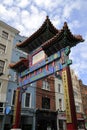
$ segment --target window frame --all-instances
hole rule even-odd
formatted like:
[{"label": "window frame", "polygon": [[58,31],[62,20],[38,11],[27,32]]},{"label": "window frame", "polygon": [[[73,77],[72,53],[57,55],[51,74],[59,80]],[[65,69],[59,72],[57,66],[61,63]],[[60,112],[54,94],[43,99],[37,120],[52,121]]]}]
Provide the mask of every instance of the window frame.
[{"label": "window frame", "polygon": [[63,99],[59,98],[59,109],[61,112],[62,108],[62,100]]},{"label": "window frame", "polygon": [[61,93],[61,85],[62,84],[58,83],[58,93]]},{"label": "window frame", "polygon": [[1,102],[0,101],[1,106],[0,104],[0,113],[3,113],[4,111],[4,106],[2,105],[5,105]]},{"label": "window frame", "polygon": [[6,50],[6,46],[1,43],[0,44],[0,51],[1,55],[3,52],[4,54]]},{"label": "window frame", "polygon": [[47,80],[43,80],[42,83],[42,89],[50,91],[50,85],[48,81]]},{"label": "window frame", "polygon": [[7,41],[8,38],[8,34],[9,36],[8,31],[7,33],[4,29],[2,32],[2,38],[6,39]]},{"label": "window frame", "polygon": [[[25,93],[24,104],[25,109],[26,108],[30,108],[31,106],[31,93],[27,92]],[[26,106],[26,94],[29,94],[29,106]]]},{"label": "window frame", "polygon": [[2,82],[0,80],[0,91],[1,93],[2,86]]},{"label": "window frame", "polygon": [[16,91],[15,88],[12,93],[12,106],[16,105],[15,104],[15,101]]},{"label": "window frame", "polygon": [[[46,97],[42,97],[42,108],[45,109],[50,109],[51,105],[50,107],[50,98]],[[46,104],[46,100],[48,102],[48,106],[46,106],[45,102]]]},{"label": "window frame", "polygon": [[3,73],[5,64],[5,61],[1,60],[0,61],[0,73]]}]

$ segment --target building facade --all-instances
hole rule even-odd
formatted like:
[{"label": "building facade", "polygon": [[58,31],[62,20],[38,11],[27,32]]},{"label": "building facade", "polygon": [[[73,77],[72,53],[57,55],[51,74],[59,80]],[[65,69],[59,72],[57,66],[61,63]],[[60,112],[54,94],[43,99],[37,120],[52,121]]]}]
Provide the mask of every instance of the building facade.
[{"label": "building facade", "polygon": [[83,107],[83,103],[81,93],[80,87],[79,80],[76,74],[75,75],[75,71],[71,69],[71,73],[72,81],[73,89],[75,104],[77,114],[78,124],[78,128],[84,128],[84,116]]},{"label": "building facade", "polygon": [[[57,120],[57,125],[59,130],[62,129],[62,130],[66,130],[66,115],[65,111],[66,109],[64,97],[64,89],[62,81],[62,79],[61,75],[59,75],[55,77],[55,94],[56,110],[58,111]],[[83,106],[81,94],[79,82],[77,75],[76,75],[74,70],[70,69],[71,73],[72,80],[73,90],[75,103],[76,111],[77,118],[78,124],[78,128],[82,128],[84,123],[84,119]]]},{"label": "building facade", "polygon": [[83,107],[83,110],[85,122],[85,126],[87,129],[87,104],[86,106],[87,102],[87,85],[84,85],[82,81],[80,79],[79,82],[81,94]]},{"label": "building facade", "polygon": [[[4,21],[0,21],[0,76],[1,74],[0,79],[0,129],[2,129],[2,128],[7,130],[11,129],[13,124],[13,120],[15,104],[16,89],[19,87],[20,87],[18,81],[18,76],[17,72],[16,72],[9,68],[9,65],[12,61],[12,63],[16,63],[17,61],[27,57],[27,54],[16,48],[16,44],[25,40],[26,38],[26,37],[19,35],[19,31],[3,22]],[[34,115],[35,107],[35,85],[33,84],[31,84],[27,87],[26,92],[25,91],[22,95],[22,102],[21,117],[21,121],[20,125],[23,130],[30,129],[34,129],[35,127],[35,113]],[[5,111],[9,108],[11,108],[9,114],[6,114]]]},{"label": "building facade", "polygon": [[56,130],[57,128],[57,113],[55,107],[55,94],[54,83],[54,79],[51,75],[50,77],[44,78],[40,80],[37,81],[36,88],[36,130],[38,130],[43,129],[41,130],[48,129],[52,129],[54,128]]},{"label": "building facade", "polygon": [[79,81],[77,75],[76,75],[74,70],[71,69],[71,74],[73,87],[74,97],[75,101],[76,111],[79,113],[83,113],[83,109],[82,100],[80,88]]},{"label": "building facade", "polygon": [[[35,84],[33,83],[34,84],[27,85],[26,91],[25,89],[22,95],[21,112],[21,117],[20,126],[23,130],[27,130],[28,129],[33,130],[35,126]],[[12,128],[13,122],[15,105],[16,91],[18,87],[22,87],[19,85],[18,78],[18,74],[17,72],[12,70],[13,69],[9,69],[9,75],[10,79],[9,77],[8,87],[7,98],[8,102],[11,107],[10,117],[9,117],[8,116],[7,121],[8,119],[9,118],[10,121],[8,123],[9,128],[7,129]],[[16,44],[19,42],[21,42],[25,40],[27,38],[19,35],[17,35],[14,40],[13,46],[12,49],[12,54],[11,61],[12,63],[16,63],[19,59],[20,60],[27,58],[27,54],[16,48]]]},{"label": "building facade", "polygon": [[55,96],[56,110],[58,112],[57,119],[57,124],[58,130],[61,129],[65,130],[66,128],[66,117],[65,112],[66,108],[65,107],[64,94],[64,90],[62,81],[62,77],[55,77]]},{"label": "building facade", "polygon": [[87,116],[87,105],[86,107],[87,99],[86,101],[87,97],[87,85],[84,85],[82,81],[80,80],[79,79],[80,89],[82,98],[83,106],[83,111]]},{"label": "building facade", "polygon": [[5,102],[6,100],[6,94],[7,86],[9,78],[8,75],[9,77],[9,71],[8,67],[11,60],[11,56],[12,50],[13,42],[15,35],[19,33],[19,31],[11,27],[5,23],[1,21],[0,22],[0,62],[1,66],[0,69],[0,73],[3,75],[0,77],[2,81],[0,83],[1,87],[0,88],[0,93],[1,91],[0,96],[0,102]]},{"label": "building facade", "polygon": [[19,32],[18,30],[10,26],[2,21],[0,21],[0,109],[1,107],[0,112],[0,128],[1,130],[2,121],[3,123],[4,113],[5,107],[4,107],[8,102],[6,98],[7,94],[7,89],[9,78],[9,71],[8,67],[10,62],[11,62],[11,58],[13,43],[14,38]]}]

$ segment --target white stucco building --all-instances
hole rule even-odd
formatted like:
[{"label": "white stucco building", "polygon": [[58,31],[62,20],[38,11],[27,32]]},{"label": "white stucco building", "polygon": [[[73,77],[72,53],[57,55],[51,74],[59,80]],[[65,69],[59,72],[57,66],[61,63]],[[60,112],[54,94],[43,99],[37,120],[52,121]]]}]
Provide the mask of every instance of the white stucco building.
[{"label": "white stucco building", "polygon": [[9,71],[8,67],[11,59],[11,55],[12,51],[13,42],[15,35],[19,33],[19,31],[10,26],[5,23],[1,21],[0,22],[0,74],[1,72],[2,76],[0,76],[0,103],[2,103],[6,101],[6,92],[7,88],[6,88],[8,83],[9,75]]}]

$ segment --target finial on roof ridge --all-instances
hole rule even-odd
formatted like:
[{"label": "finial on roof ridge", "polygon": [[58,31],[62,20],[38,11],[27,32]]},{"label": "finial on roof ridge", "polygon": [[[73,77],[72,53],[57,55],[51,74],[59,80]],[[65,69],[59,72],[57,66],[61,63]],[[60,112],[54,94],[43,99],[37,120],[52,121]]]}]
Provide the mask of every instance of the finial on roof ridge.
[{"label": "finial on roof ridge", "polygon": [[47,14],[46,19],[49,19],[49,16]]},{"label": "finial on roof ridge", "polygon": [[46,21],[49,21],[49,16],[47,14],[46,19]]},{"label": "finial on roof ridge", "polygon": [[67,24],[67,22],[64,22],[64,26],[65,28],[68,27]]}]

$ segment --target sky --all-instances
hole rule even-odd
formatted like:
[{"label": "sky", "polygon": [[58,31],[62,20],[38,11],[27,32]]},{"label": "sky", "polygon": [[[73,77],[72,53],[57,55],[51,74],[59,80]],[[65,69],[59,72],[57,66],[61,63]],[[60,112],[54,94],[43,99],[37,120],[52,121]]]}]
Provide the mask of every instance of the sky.
[{"label": "sky", "polygon": [[67,22],[69,28],[73,35],[81,35],[85,41],[78,44],[75,47],[71,48],[70,59],[72,60],[72,64],[70,67],[75,70],[75,72],[78,77],[78,79],[81,79],[83,83],[83,84],[87,85],[87,44],[87,0],[45,0],[4,0],[0,0],[0,20],[1,20],[20,31],[20,35],[29,37],[31,35],[37,30],[38,30],[45,20],[47,15],[49,16],[49,18],[55,27],[60,30],[63,26],[65,21],[66,22]]}]

